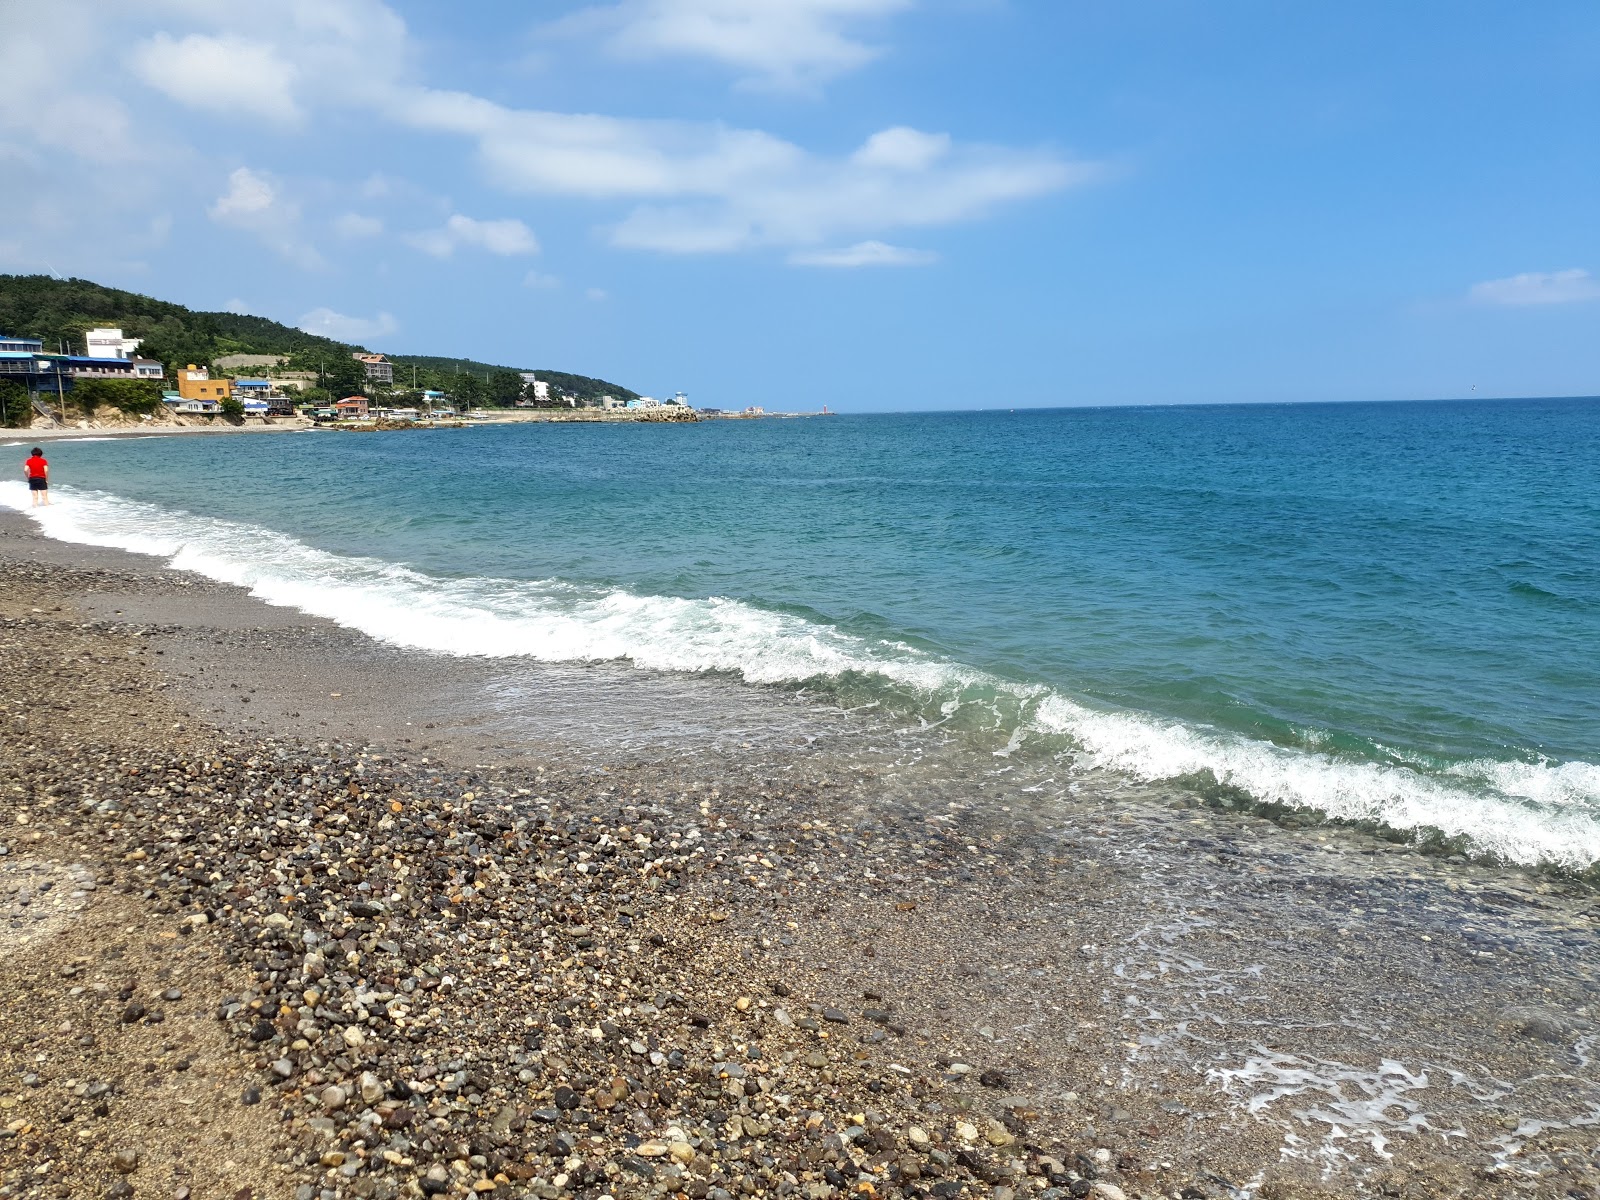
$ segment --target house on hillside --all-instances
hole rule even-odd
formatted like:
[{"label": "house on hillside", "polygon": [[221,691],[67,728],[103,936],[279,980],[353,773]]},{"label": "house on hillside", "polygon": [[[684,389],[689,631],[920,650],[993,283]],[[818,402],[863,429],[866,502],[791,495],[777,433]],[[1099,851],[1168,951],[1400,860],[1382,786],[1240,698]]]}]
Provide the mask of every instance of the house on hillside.
[{"label": "house on hillside", "polygon": [[130,359],[143,339],[125,338],[121,328],[96,328],[85,331],[86,357],[100,359]]},{"label": "house on hillside", "polygon": [[142,380],[160,380],[164,378],[164,365],[156,360],[137,357],[134,353],[143,340],[138,338],[125,338],[121,328],[102,327],[87,330],[85,336],[85,355],[77,360],[71,371],[74,376],[84,378],[132,378]]},{"label": "house on hillside", "polygon": [[64,393],[71,390],[72,376],[68,368],[55,356],[48,356],[43,353],[41,340],[0,335],[0,379],[10,379],[21,383],[36,397],[41,394]]},{"label": "house on hillside", "polygon": [[189,364],[176,372],[179,396],[184,400],[209,401],[219,404],[232,396],[231,381],[226,379],[212,380],[207,369]]},{"label": "house on hillside", "polygon": [[125,359],[109,359],[70,355],[56,357],[59,366],[74,378],[91,379],[136,379],[132,361]]},{"label": "house on hillside", "polygon": [[234,394],[244,401],[248,402],[258,400],[265,401],[272,393],[272,385],[270,380],[264,379],[242,378],[235,378],[232,382]]},{"label": "house on hillside", "polygon": [[393,386],[393,365],[381,354],[354,353],[352,357],[363,365],[368,381],[384,386]]},{"label": "house on hillside", "polygon": [[190,415],[215,415],[220,412],[220,400],[213,399],[185,398],[178,390],[163,390],[162,401],[169,412]]}]

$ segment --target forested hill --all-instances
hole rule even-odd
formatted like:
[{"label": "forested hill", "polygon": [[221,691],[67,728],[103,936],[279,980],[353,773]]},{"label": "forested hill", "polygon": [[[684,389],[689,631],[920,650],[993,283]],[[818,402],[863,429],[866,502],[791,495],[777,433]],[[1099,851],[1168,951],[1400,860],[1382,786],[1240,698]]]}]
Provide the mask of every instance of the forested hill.
[{"label": "forested hill", "polygon": [[421,355],[389,354],[388,358],[395,366],[396,384],[410,383],[410,367],[417,366],[419,379],[424,372],[437,379],[448,379],[454,375],[468,373],[490,379],[497,373],[509,370],[522,371],[532,370],[537,379],[549,383],[553,392],[569,394],[586,401],[598,400],[603,394],[625,400],[638,397],[638,393],[604,380],[552,370],[529,368],[508,368],[469,359]]},{"label": "forested hill", "polygon": [[159,359],[170,366],[192,362],[208,366],[215,358],[236,353],[292,355],[299,353],[348,354],[355,348],[259,317],[227,312],[197,312],[173,303],[79,279],[58,280],[48,276],[0,275],[0,334],[39,338],[52,353],[63,342],[83,353],[85,330],[99,326],[122,327],[126,336],[143,338],[140,355]]},{"label": "forested hill", "polygon": [[[158,299],[80,279],[0,274],[0,334],[40,338],[51,352],[62,342],[83,352],[85,330],[98,326],[121,327],[126,336],[144,339],[138,354],[163,361],[170,368],[188,363],[210,365],[215,359],[235,354],[283,355],[291,358],[290,366],[313,370],[361,350],[385,351],[324,338],[265,318],[230,312],[201,312]],[[467,359],[389,353],[398,387],[410,386],[413,364],[419,385],[446,388],[464,375],[487,381],[490,390],[510,372],[526,371],[526,367],[508,367]],[[637,393],[602,380],[541,369],[535,375],[552,384],[552,390],[591,400],[607,393],[626,400]]]}]

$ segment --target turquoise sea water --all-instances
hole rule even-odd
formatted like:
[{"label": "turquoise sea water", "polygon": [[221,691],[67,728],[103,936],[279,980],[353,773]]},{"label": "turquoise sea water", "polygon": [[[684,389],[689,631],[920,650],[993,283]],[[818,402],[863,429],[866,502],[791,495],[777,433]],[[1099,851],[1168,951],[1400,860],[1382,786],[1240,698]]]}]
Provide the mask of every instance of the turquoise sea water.
[{"label": "turquoise sea water", "polygon": [[[402,644],[447,653],[631,661],[647,669],[734,672],[756,686],[801,686],[851,705],[875,703],[905,721],[941,722],[975,754],[1067,755],[1079,770],[1226,783],[1258,799],[1458,834],[1513,860],[1589,867],[1600,850],[1600,401],[1559,401],[1063,410],[710,422],[697,425],[538,425],[381,435],[329,434],[61,443],[49,450],[60,501],[46,521],[54,535],[145,550]],[[0,500],[26,502],[10,482]]]}]

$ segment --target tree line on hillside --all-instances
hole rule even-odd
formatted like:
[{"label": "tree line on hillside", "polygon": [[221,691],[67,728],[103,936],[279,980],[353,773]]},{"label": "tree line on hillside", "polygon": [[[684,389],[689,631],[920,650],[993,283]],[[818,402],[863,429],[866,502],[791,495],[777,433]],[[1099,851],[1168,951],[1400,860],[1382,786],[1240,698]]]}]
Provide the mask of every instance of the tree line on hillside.
[{"label": "tree line on hillside", "polygon": [[182,306],[80,279],[58,280],[48,276],[0,275],[0,333],[41,339],[49,353],[64,345],[70,352],[83,353],[86,330],[102,326],[121,327],[126,336],[143,339],[137,354],[177,367],[192,363],[209,366],[216,358],[239,353],[283,355],[319,351],[330,356],[360,349],[259,317],[229,312],[195,312]]},{"label": "tree line on hillside", "polygon": [[[111,409],[134,415],[150,415],[162,410],[162,385],[152,381],[125,379],[81,379],[54,404],[69,411],[75,409],[85,417],[93,417],[100,409]],[[23,427],[31,421],[32,407],[27,387],[15,379],[0,379],[0,426]],[[225,416],[243,415],[242,403],[231,401],[222,405]]]},{"label": "tree line on hillside", "polygon": [[[351,357],[366,348],[309,333],[264,318],[229,312],[199,312],[165,301],[79,279],[60,280],[49,276],[0,275],[0,334],[40,338],[49,353],[62,345],[82,353],[86,330],[101,326],[120,327],[126,336],[143,339],[137,354],[164,362],[170,373],[190,363],[211,368],[217,359],[237,354],[283,356],[283,370],[316,373],[318,386],[305,399],[337,398],[362,392],[401,399],[428,389],[445,392],[463,405],[508,407],[526,393],[520,370],[466,359],[419,355],[390,355],[395,377],[392,389],[370,385],[363,365]],[[581,402],[596,403],[603,394],[630,400],[638,393],[600,379],[540,369],[535,377],[550,384],[551,396],[571,395]],[[124,395],[116,407],[137,402]]]}]

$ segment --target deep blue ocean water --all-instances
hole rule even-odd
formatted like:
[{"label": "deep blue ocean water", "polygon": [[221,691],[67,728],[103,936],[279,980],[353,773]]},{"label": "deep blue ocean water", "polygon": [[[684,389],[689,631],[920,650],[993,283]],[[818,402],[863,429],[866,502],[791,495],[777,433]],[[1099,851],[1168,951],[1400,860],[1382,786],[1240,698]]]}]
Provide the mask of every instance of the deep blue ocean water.
[{"label": "deep blue ocean water", "polygon": [[46,525],[57,536],[142,549],[399,643],[447,653],[632,661],[647,669],[735,672],[754,685],[797,687],[951,729],[977,754],[1066,753],[1081,770],[1224,782],[1262,800],[1468,835],[1484,851],[1585,868],[1600,854],[1600,401],[1541,401],[1051,410],[709,422],[696,425],[534,425],[377,435],[324,433],[60,443],[48,448],[59,500]]}]

